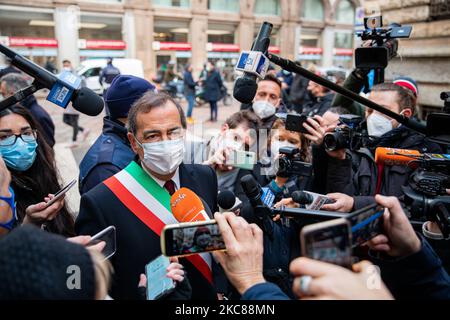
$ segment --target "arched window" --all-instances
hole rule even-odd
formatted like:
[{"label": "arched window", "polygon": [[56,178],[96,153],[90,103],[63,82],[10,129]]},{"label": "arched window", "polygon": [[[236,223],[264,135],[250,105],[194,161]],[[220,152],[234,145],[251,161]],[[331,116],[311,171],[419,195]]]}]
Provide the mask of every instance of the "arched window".
[{"label": "arched window", "polygon": [[355,15],[355,10],[352,3],[350,1],[346,0],[341,0],[338,5],[336,15],[336,21],[342,23],[348,24],[352,24],[354,23]]},{"label": "arched window", "polygon": [[324,19],[324,9],[323,4],[321,0],[303,0],[303,6],[301,14],[302,17],[309,20],[316,20],[323,21]]},{"label": "arched window", "polygon": [[281,10],[280,5],[280,1],[278,0],[255,0],[254,11],[255,15],[273,15],[277,16],[280,15]]}]

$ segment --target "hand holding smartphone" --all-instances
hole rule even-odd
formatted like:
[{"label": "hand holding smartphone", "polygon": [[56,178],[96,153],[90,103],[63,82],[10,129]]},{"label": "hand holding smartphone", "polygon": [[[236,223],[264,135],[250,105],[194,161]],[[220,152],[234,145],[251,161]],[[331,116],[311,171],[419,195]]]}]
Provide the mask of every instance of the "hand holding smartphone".
[{"label": "hand holding smartphone", "polygon": [[47,208],[59,200],[63,197],[64,197],[67,192],[77,183],[77,179],[74,179],[71,181],[65,186],[57,192],[55,193],[53,198],[48,201],[45,208]]},{"label": "hand holding smartphone", "polygon": [[85,246],[87,247],[95,245],[102,241],[105,242],[105,246],[103,250],[102,249],[102,253],[105,257],[105,259],[109,259],[112,255],[113,256],[116,251],[116,228],[113,226],[109,226],[92,237],[88,244]]},{"label": "hand holding smartphone", "polygon": [[302,250],[302,255],[309,258],[342,266],[351,269],[352,261],[352,246],[350,224],[346,219],[341,218],[324,222],[308,225],[303,228],[300,235]]},{"label": "hand holding smartphone", "polygon": [[168,295],[175,290],[175,283],[172,279],[167,277],[167,269],[170,265],[170,261],[168,257],[161,255],[149,263],[145,266],[145,270],[147,281],[147,300],[156,300]]}]

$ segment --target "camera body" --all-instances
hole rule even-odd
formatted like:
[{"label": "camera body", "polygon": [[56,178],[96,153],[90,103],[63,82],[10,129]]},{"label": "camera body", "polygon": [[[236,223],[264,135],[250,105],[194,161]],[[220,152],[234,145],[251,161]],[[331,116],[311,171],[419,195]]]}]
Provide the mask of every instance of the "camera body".
[{"label": "camera body", "polygon": [[300,150],[297,148],[287,147],[283,147],[279,149],[280,155],[285,155],[278,159],[278,167],[277,176],[282,177],[288,178],[292,175],[310,177],[312,174],[312,164],[301,161],[300,156]]},{"label": "camera body", "polygon": [[355,50],[355,64],[356,68],[366,70],[376,70],[376,76],[375,83],[380,83],[384,82],[384,70],[387,66],[389,61],[393,58],[397,56],[398,44],[398,38],[409,38],[413,26],[404,26],[394,23],[387,28],[382,28],[382,16],[374,16],[370,17],[365,17],[364,22],[365,30],[355,33],[364,41],[372,41],[370,47],[360,47]]},{"label": "camera body", "polygon": [[339,119],[344,125],[336,128],[334,132],[325,134],[323,142],[324,146],[327,151],[333,151],[341,149],[348,149],[355,150],[367,144],[368,140],[368,136],[362,132],[361,124],[363,120],[362,117],[355,115],[341,115]]},{"label": "camera body", "polygon": [[418,160],[419,166],[410,176],[407,186],[402,187],[405,196],[404,201],[412,219],[416,219],[423,222],[428,221],[436,222],[444,237],[447,238],[450,236],[450,197],[445,190],[450,188],[450,159],[445,158],[445,155],[433,155],[430,157],[425,157]]}]

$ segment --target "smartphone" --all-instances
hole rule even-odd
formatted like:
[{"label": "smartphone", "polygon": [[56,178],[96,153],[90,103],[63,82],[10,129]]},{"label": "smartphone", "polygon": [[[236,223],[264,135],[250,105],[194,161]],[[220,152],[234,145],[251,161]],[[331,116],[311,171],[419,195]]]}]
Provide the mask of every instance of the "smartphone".
[{"label": "smartphone", "polygon": [[361,209],[355,212],[350,214],[347,218],[350,223],[351,227],[353,247],[356,247],[371,239],[382,232],[382,219],[384,212],[384,208],[375,204]]},{"label": "smartphone", "polygon": [[105,259],[108,259],[115,254],[116,250],[116,228],[113,226],[109,226],[92,237],[90,241],[86,246],[91,246],[97,244],[103,240],[106,244],[102,252],[102,253],[105,257]]},{"label": "smartphone", "polygon": [[217,224],[215,220],[210,220],[206,221],[202,221],[176,224],[164,226],[161,236],[161,250],[164,255],[169,257],[176,256],[186,256],[206,252],[222,250],[226,249],[225,244]]},{"label": "smartphone", "polygon": [[253,170],[253,168],[256,163],[256,152],[237,150],[232,150],[229,155],[227,159],[225,164],[233,167],[238,168],[249,170]]},{"label": "smartphone", "polygon": [[301,231],[300,236],[302,251],[302,256],[342,266],[351,269],[352,261],[352,250],[351,229],[349,221],[343,218],[317,223],[305,226]]},{"label": "smartphone", "polygon": [[77,179],[74,179],[61,189],[59,191],[55,193],[54,198],[53,198],[46,203],[46,208],[50,206],[57,201],[63,197],[77,182]]},{"label": "smartphone", "polygon": [[174,281],[166,276],[167,272],[167,269],[170,264],[169,258],[163,255],[161,255],[153,260],[145,266],[145,272],[147,280],[147,300],[156,300],[165,296],[171,293],[175,289],[175,285]]},{"label": "smartphone", "polygon": [[[286,130],[304,133],[310,133],[303,127],[303,123],[307,121],[308,119],[309,118],[305,115],[293,114],[287,114],[286,119],[285,126]],[[312,118],[313,120],[318,121],[316,119]]]}]

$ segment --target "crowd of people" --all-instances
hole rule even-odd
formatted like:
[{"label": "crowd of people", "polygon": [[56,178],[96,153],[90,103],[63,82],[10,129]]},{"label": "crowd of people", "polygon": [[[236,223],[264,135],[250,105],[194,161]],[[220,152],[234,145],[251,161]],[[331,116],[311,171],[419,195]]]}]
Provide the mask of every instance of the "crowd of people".
[{"label": "crowd of people", "polygon": [[[37,103],[33,96],[0,112],[0,299],[145,299],[146,278],[144,271],[146,265],[161,254],[160,238],[163,227],[173,221],[169,197],[181,188],[188,188],[200,197],[217,223],[227,250],[207,254],[209,259],[171,258],[166,275],[176,283],[176,289],[165,298],[171,300],[359,299],[450,299],[449,253],[447,240],[430,239],[429,234],[440,234],[433,221],[427,222],[425,233],[412,227],[402,202],[403,189],[414,170],[399,165],[380,167],[374,160],[376,147],[385,147],[418,150],[422,153],[446,153],[447,149],[377,111],[368,109],[298,75],[272,71],[258,82],[254,101],[229,117],[221,126],[219,134],[193,148],[187,148],[187,124],[191,124],[196,82],[188,65],[183,76],[188,104],[187,115],[176,99],[158,90],[147,80],[128,75],[111,75],[104,97],[106,109],[102,132],[80,163],[79,190],[82,197],[78,214],[70,212],[62,197],[48,205],[61,186],[54,158],[54,126],[49,116]],[[334,201],[321,209],[348,214],[375,202],[385,208],[382,232],[354,252],[359,262],[349,269],[301,256],[300,230],[308,223],[299,218],[276,217],[269,219],[271,233],[267,233],[267,224],[251,210],[219,213],[218,192],[232,191],[246,207],[250,202],[240,180],[250,174],[259,184],[272,192],[275,198],[274,206],[299,207],[292,199],[293,192],[306,190],[326,195]],[[419,90],[413,79],[403,77],[390,83],[375,84],[367,98],[395,113],[409,118],[415,116]],[[371,144],[360,148],[341,148],[330,150],[324,147],[324,137],[342,125],[342,115],[357,115],[363,118],[363,128],[371,138]],[[205,68],[204,99],[210,103],[212,121],[217,121],[217,104],[223,81],[211,61]],[[102,258],[103,242],[87,247],[91,237],[109,226],[115,226],[117,249],[109,261]],[[297,160],[312,168],[310,174],[294,174],[277,165],[284,156],[282,148],[296,149]],[[19,73],[14,72],[0,78],[2,96],[6,97],[27,85]],[[346,78],[335,74],[332,80],[358,93],[365,84],[363,71],[355,69]],[[301,132],[287,130],[286,113],[307,115]],[[75,265],[83,270],[82,284],[76,289],[67,285],[68,268]],[[238,152],[254,152],[255,162],[251,167],[238,165],[230,159]],[[79,130],[86,134],[71,114],[64,114],[67,123],[74,127],[74,142]],[[320,75],[331,79],[330,75],[315,71]],[[112,64],[105,74],[114,72]],[[67,61],[67,72],[72,69]]]}]

